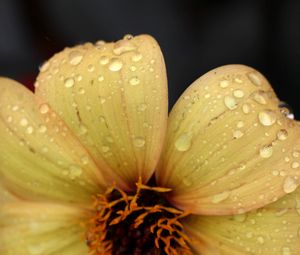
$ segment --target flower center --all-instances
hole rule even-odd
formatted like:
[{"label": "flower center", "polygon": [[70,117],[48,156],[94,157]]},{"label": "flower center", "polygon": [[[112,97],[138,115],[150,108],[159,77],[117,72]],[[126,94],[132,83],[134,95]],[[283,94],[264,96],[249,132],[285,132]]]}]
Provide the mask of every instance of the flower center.
[{"label": "flower center", "polygon": [[142,184],[140,180],[136,185],[136,191],[133,193],[127,193],[115,187],[109,188],[104,195],[98,195],[95,201],[95,215],[92,219],[86,238],[87,243],[90,249],[90,255],[166,255],[192,254],[189,245],[190,240],[184,233],[180,220],[189,214],[172,207],[163,196],[165,193],[170,191],[170,189],[159,187],[153,187]]}]

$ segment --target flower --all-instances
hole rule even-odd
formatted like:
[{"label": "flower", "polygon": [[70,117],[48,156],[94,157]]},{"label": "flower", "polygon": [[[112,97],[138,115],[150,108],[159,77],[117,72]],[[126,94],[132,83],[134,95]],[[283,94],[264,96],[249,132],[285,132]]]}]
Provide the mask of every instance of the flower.
[{"label": "flower", "polygon": [[300,253],[300,148],[299,123],[289,117],[286,110],[279,106],[279,101],[265,78],[254,69],[241,65],[228,65],[214,69],[196,80],[181,96],[168,117],[167,103],[167,82],[164,61],[158,45],[151,36],[143,35],[137,37],[127,36],[115,43],[89,43],[66,49],[53,57],[41,67],[35,86],[34,94],[13,80],[0,78],[0,176],[1,180],[0,235],[0,255],[48,255],[61,254],[65,255],[134,254],[176,254],[227,255],[240,254],[295,255]]}]

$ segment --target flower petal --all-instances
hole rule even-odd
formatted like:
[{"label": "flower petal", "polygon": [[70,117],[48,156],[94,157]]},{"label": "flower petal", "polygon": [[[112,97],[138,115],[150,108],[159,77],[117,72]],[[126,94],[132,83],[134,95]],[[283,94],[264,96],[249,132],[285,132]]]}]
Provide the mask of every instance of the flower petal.
[{"label": "flower petal", "polygon": [[54,255],[65,254],[79,255],[88,254],[88,250],[84,240],[84,229],[81,225],[84,220],[84,212],[80,209],[61,205],[57,205],[45,203],[23,202],[18,202],[14,203],[8,203],[0,207],[0,255],[14,255],[18,254],[27,255]]},{"label": "flower petal", "polygon": [[36,200],[56,201],[86,203],[91,201],[92,195],[103,191],[105,187],[104,180],[95,164],[89,154],[55,113],[50,108],[47,104],[41,103],[37,97],[27,89],[18,83],[10,79],[0,78],[0,137],[1,141],[0,146],[0,181],[10,190],[19,197]]},{"label": "flower petal", "polygon": [[166,145],[157,174],[158,183],[162,186],[172,188],[173,192],[169,198],[174,205],[197,214],[220,215],[242,213],[265,205],[295,190],[300,182],[300,128],[297,122],[288,118],[278,106],[279,102],[267,81],[263,76],[252,68],[240,65],[229,65],[212,70],[193,83],[180,98],[172,111],[169,119]]},{"label": "flower petal", "polygon": [[84,145],[88,148],[108,182],[115,182],[124,189],[133,188],[140,175],[145,183],[152,174],[159,158],[165,133],[167,118],[167,85],[164,61],[159,47],[155,40],[148,35],[133,37],[128,37],[115,43],[107,43],[99,42],[94,45],[86,44],[66,49],[49,60],[42,68],[36,84],[36,93],[47,101],[77,135]]},{"label": "flower petal", "polygon": [[184,224],[188,234],[194,238],[194,248],[197,254],[206,255],[214,255],[218,254],[227,255],[243,255],[247,254],[276,255],[280,254],[285,255],[300,255],[300,187],[295,192],[286,196],[278,201],[258,210],[244,214],[232,216],[191,216]]}]

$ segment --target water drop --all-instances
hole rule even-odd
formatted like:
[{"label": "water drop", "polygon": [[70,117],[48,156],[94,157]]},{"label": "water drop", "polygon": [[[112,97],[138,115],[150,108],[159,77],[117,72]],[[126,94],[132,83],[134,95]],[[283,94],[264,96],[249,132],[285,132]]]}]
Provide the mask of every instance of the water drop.
[{"label": "water drop", "polygon": [[191,136],[189,134],[185,133],[184,133],[180,135],[177,139],[175,143],[175,148],[179,151],[183,152],[189,150],[191,146],[192,142],[191,140]]},{"label": "water drop", "polygon": [[290,176],[288,176],[284,181],[283,185],[283,189],[285,193],[290,193],[296,190],[297,188],[297,184],[294,178]]},{"label": "water drop", "polygon": [[45,133],[47,131],[47,127],[43,125],[40,125],[38,129],[39,132],[41,133]]},{"label": "water drop", "polygon": [[214,195],[212,199],[212,202],[216,204],[221,202],[225,200],[229,197],[230,193],[229,191],[224,191],[224,192]]},{"label": "water drop", "polygon": [[131,59],[132,59],[133,62],[137,62],[141,60],[143,56],[141,55],[143,54],[138,53],[134,55],[133,55]]},{"label": "water drop", "polygon": [[234,90],[233,93],[234,96],[238,98],[240,98],[244,97],[244,92],[241,90]]},{"label": "water drop", "polygon": [[247,75],[249,79],[254,85],[259,86],[263,83],[262,82],[258,75],[254,72],[251,72],[247,74]]},{"label": "water drop", "polygon": [[100,75],[99,77],[98,75],[98,81],[101,82],[104,80],[104,76]]},{"label": "water drop", "polygon": [[270,145],[265,145],[267,146],[263,146],[260,150],[260,156],[263,158],[268,158],[272,156],[273,151],[273,147]]},{"label": "water drop", "polygon": [[123,37],[124,40],[130,40],[134,38],[135,37],[131,34],[125,34]]},{"label": "water drop", "polygon": [[111,149],[110,148],[109,146],[102,146],[102,152],[106,153],[107,152]]},{"label": "water drop", "polygon": [[285,247],[282,248],[282,255],[291,255],[290,248],[285,246]]},{"label": "water drop", "polygon": [[26,129],[26,133],[31,134],[32,134],[34,130],[32,126],[28,126]]},{"label": "water drop", "polygon": [[132,85],[137,85],[141,82],[140,81],[137,77],[134,77],[130,79],[129,83]]},{"label": "water drop", "polygon": [[276,114],[271,110],[267,110],[259,112],[258,117],[261,124],[265,126],[270,126],[274,124],[277,118],[276,119]]},{"label": "water drop", "polygon": [[219,86],[222,88],[225,88],[229,86],[229,81],[227,80],[223,80],[219,82]]},{"label": "water drop", "polygon": [[70,172],[70,178],[73,179],[80,176],[82,174],[82,170],[79,166],[75,165],[71,165],[69,168]]},{"label": "water drop", "polygon": [[109,66],[109,70],[114,72],[118,71],[122,68],[123,64],[122,61],[117,58],[112,58],[110,63]]},{"label": "water drop", "polygon": [[136,46],[134,44],[127,40],[121,40],[117,42],[116,42],[114,46],[113,52],[115,55],[119,55],[132,51],[136,49]]},{"label": "water drop", "polygon": [[40,72],[44,72],[48,70],[50,66],[50,63],[48,62],[46,62],[39,68]]},{"label": "water drop", "polygon": [[23,117],[25,118],[21,118],[20,122],[19,122],[21,126],[25,127],[26,126],[28,125],[28,122],[27,118]]},{"label": "water drop", "polygon": [[292,109],[286,102],[282,101],[281,100],[278,106],[280,108],[280,112],[285,116],[290,119],[294,119],[294,114]]},{"label": "water drop", "polygon": [[225,96],[224,99],[224,103],[227,108],[231,110],[235,109],[237,107],[237,103],[235,99],[233,97],[229,96]]},{"label": "water drop", "polygon": [[109,60],[110,59],[106,56],[101,56],[99,62],[101,65],[105,65],[108,64]]},{"label": "water drop", "polygon": [[299,162],[295,161],[291,163],[293,164],[290,166],[294,169],[299,168],[300,165]]},{"label": "water drop", "polygon": [[263,244],[265,241],[263,237],[261,236],[257,237],[257,239],[258,243]]},{"label": "water drop", "polygon": [[279,130],[277,134],[277,138],[282,141],[286,140],[288,136],[288,134],[287,130],[283,129]]},{"label": "water drop", "polygon": [[147,109],[147,105],[143,103],[138,106],[138,111],[142,112],[146,110]]},{"label": "water drop", "polygon": [[48,112],[50,109],[48,104],[44,103],[45,104],[41,104],[39,108],[41,114],[45,114],[48,113]]},{"label": "water drop", "polygon": [[233,133],[233,137],[236,139],[242,138],[241,137],[245,134],[243,132],[239,130],[235,130]]},{"label": "water drop", "polygon": [[66,88],[70,88],[74,86],[74,82],[75,83],[73,78],[67,78],[66,80],[65,78],[64,84]]},{"label": "water drop", "polygon": [[79,51],[71,51],[69,55],[69,63],[72,65],[77,65],[82,61],[83,57],[82,53]]},{"label": "water drop", "polygon": [[246,114],[250,113],[250,106],[248,104],[244,104],[242,107],[242,111]]},{"label": "water drop", "polygon": [[267,103],[265,92],[261,91],[257,91],[253,93],[253,99],[258,103],[263,105],[267,104]]},{"label": "water drop", "polygon": [[142,137],[135,137],[133,142],[134,142],[135,147],[140,147],[138,148],[144,147],[144,146],[146,142],[144,138]]},{"label": "water drop", "polygon": [[87,67],[87,69],[89,72],[93,72],[95,70],[95,66],[91,64],[90,63]]}]

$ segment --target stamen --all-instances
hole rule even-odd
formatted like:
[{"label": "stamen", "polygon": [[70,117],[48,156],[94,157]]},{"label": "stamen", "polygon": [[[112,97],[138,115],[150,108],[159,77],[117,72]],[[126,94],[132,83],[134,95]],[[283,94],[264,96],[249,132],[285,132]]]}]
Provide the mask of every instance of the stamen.
[{"label": "stamen", "polygon": [[136,184],[137,188],[135,194],[128,194],[116,187],[109,188],[104,195],[98,195],[95,199],[94,206],[96,214],[91,220],[89,229],[86,236],[86,242],[90,249],[89,255],[178,255],[183,254],[188,255],[192,254],[189,246],[190,242],[189,238],[184,234],[183,227],[180,220],[190,214],[172,207],[163,196],[163,194],[172,190],[160,187],[153,187],[142,184],[141,179]]}]

